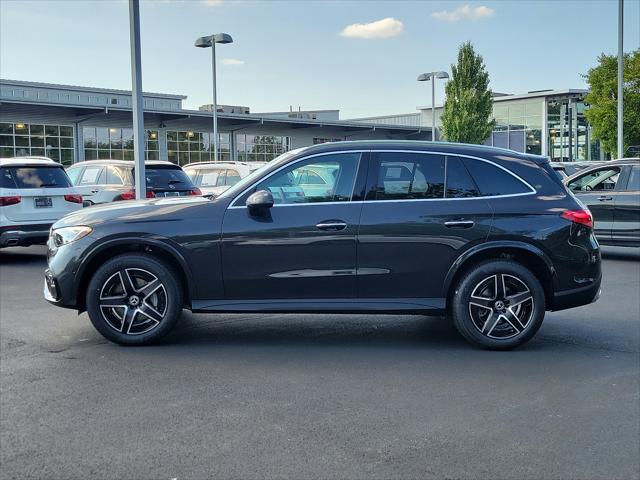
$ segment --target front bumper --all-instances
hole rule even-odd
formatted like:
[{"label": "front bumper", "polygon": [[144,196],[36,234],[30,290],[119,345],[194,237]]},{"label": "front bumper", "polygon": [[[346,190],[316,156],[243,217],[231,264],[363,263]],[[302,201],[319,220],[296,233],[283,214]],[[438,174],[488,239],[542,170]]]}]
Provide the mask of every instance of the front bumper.
[{"label": "front bumper", "polygon": [[52,224],[48,222],[48,224],[24,225],[3,227],[0,233],[0,248],[18,246],[42,245],[46,244],[49,233],[49,230]]}]

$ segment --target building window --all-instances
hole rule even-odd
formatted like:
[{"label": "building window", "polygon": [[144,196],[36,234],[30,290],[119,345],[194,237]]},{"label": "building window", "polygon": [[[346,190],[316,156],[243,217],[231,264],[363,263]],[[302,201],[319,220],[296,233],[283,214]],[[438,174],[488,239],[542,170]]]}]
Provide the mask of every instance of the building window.
[{"label": "building window", "polygon": [[[211,161],[214,159],[213,152],[213,133],[206,132],[186,131],[167,131],[167,150],[168,160],[182,166],[191,163],[207,161]],[[229,133],[218,133],[218,147],[219,159],[229,161],[230,159],[230,138]]]},{"label": "building window", "polygon": [[529,101],[525,102],[496,102],[493,107],[493,117],[496,121],[496,125],[492,134],[485,142],[486,144],[517,151],[535,154],[541,154],[542,120],[542,101]]},{"label": "building window", "polygon": [[[134,136],[132,128],[83,127],[84,150],[85,160],[105,159],[134,160]],[[159,153],[158,130],[145,130],[145,160],[155,160],[159,159]]]},{"label": "building window", "polygon": [[237,159],[241,161],[268,162],[285,152],[290,150],[291,146],[291,141],[290,137],[284,136],[239,134],[236,137]]},{"label": "building window", "polygon": [[331,142],[338,142],[343,140],[340,138],[322,138],[314,137],[313,140],[313,144],[319,144]]},{"label": "building window", "polygon": [[14,123],[0,123],[0,158],[19,156],[45,156],[69,166],[75,160],[74,140],[74,131],[72,126],[56,125],[30,124],[18,122]]}]

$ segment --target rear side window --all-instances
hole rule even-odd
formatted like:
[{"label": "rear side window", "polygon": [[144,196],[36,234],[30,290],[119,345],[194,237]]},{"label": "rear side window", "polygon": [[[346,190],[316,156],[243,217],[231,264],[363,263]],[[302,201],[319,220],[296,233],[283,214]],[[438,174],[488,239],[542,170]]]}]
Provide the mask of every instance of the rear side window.
[{"label": "rear side window", "polygon": [[118,168],[112,167],[108,167],[106,177],[106,183],[110,185],[124,185],[126,177],[124,172]]},{"label": "rear side window", "polygon": [[463,162],[479,189],[481,196],[498,196],[531,193],[531,189],[521,181],[506,171],[490,163],[484,161],[464,158]]},{"label": "rear side window", "polygon": [[478,188],[460,158],[456,157],[447,157],[446,198],[462,198],[477,197],[481,195]]},{"label": "rear side window", "polygon": [[225,184],[229,186],[234,185],[238,182],[241,178],[239,174],[236,170],[232,169],[228,170],[227,171],[226,180]]},{"label": "rear side window", "polygon": [[418,153],[390,152],[377,153],[378,163],[378,181],[375,200],[417,199],[444,198],[445,156]]},{"label": "rear side window", "polygon": [[16,188],[20,189],[41,188],[67,188],[72,186],[66,173],[62,167],[39,167],[4,167],[0,169],[0,186],[3,188]]},{"label": "rear side window", "polygon": [[167,167],[146,167],[145,171],[147,187],[164,189],[173,187],[177,189],[191,188],[193,184],[191,180],[185,172],[181,168]]}]

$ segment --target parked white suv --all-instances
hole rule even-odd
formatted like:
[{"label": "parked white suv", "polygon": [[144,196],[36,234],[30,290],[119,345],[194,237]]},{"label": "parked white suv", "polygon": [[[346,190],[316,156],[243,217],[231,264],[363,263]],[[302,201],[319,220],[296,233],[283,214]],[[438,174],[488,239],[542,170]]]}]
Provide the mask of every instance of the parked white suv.
[{"label": "parked white suv", "polygon": [[36,244],[46,244],[50,226],[66,214],[82,208],[83,198],[72,185],[62,165],[51,160],[43,158],[23,157],[25,158],[0,159],[0,248],[14,246],[26,246]]},{"label": "parked white suv", "polygon": [[242,162],[201,162],[185,165],[183,169],[191,179],[195,186],[199,188],[204,196],[211,197],[217,196],[246,176],[265,165],[267,163],[257,162],[250,163]]}]

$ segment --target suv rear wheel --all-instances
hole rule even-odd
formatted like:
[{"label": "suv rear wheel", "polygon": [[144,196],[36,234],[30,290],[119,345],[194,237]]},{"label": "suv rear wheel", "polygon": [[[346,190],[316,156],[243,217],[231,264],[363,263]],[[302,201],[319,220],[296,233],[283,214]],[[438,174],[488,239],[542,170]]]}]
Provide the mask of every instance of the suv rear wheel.
[{"label": "suv rear wheel", "polygon": [[505,260],[490,260],[474,266],[460,279],[453,296],[452,305],[453,321],[458,331],[471,343],[486,349],[503,350],[512,349],[525,343],[532,338],[541,326],[545,312],[545,302],[544,291],[537,278],[527,268],[516,262]]},{"label": "suv rear wheel", "polygon": [[86,296],[87,311],[91,321],[97,330],[108,339],[122,345],[142,345],[154,343],[166,335],[175,325],[182,311],[182,290],[177,277],[173,270],[163,262],[151,256],[142,254],[123,254],[110,259],[95,272],[89,283]]}]

